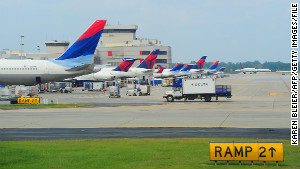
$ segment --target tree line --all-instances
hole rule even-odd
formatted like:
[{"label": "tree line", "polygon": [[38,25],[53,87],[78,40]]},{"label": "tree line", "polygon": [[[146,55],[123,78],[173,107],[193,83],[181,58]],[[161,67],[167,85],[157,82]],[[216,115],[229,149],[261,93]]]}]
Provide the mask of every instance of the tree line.
[{"label": "tree line", "polygon": [[[272,71],[278,70],[283,71],[290,71],[291,69],[291,63],[286,63],[278,61],[279,62],[266,62],[262,63],[258,61],[252,61],[254,62],[248,61],[246,62],[241,62],[243,66],[243,68],[250,67],[248,68],[265,69],[269,69]],[[226,67],[225,72],[233,72],[238,69],[241,69],[240,62],[235,63],[231,62],[225,63],[227,62],[220,62],[218,66],[218,70],[221,67]],[[214,62],[205,62],[204,67],[204,69],[206,69],[210,67]],[[195,60],[190,63],[195,64],[196,64]],[[299,69],[299,61],[298,63],[298,71]]]}]

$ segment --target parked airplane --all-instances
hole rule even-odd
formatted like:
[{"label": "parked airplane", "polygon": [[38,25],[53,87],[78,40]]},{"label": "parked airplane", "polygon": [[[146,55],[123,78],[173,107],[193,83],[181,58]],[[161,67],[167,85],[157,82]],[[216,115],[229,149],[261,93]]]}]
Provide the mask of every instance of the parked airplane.
[{"label": "parked airplane", "polygon": [[189,73],[192,67],[196,65],[190,64],[186,64],[186,66],[180,70],[177,74],[174,75],[178,77],[181,76],[185,76],[191,74]]},{"label": "parked airplane", "polygon": [[181,63],[177,63],[172,69],[163,69],[165,70],[161,73],[153,73],[153,77],[156,78],[160,78],[158,77],[162,78],[171,77],[176,75],[180,70],[183,66],[185,64]]},{"label": "parked airplane", "polygon": [[216,71],[217,73],[217,68],[219,61],[217,61],[211,65],[208,69],[204,69],[203,71],[203,75],[204,74],[210,75],[215,73]]},{"label": "parked airplane", "polygon": [[241,67],[241,69],[234,70],[237,72],[243,72],[245,75],[247,72],[251,74],[254,73],[256,74],[258,72],[271,72],[271,70],[269,69],[263,69],[249,68],[248,67],[244,68],[243,67],[242,63],[240,63]]},{"label": "parked airplane", "polygon": [[164,71],[165,67],[159,67],[155,73],[162,73]]},{"label": "parked airplane", "polygon": [[207,57],[208,56],[204,56],[202,57],[197,61],[196,65],[193,66],[189,72],[189,73],[194,74],[199,74],[204,70],[202,70],[206,59]]},{"label": "parked airplane", "polygon": [[[162,78],[176,76],[181,76],[193,74],[201,74],[204,70],[202,69],[204,65],[205,61],[207,57],[208,56],[204,56],[200,58],[195,65],[191,64],[187,64],[180,72],[178,68],[184,67],[182,66],[184,65],[181,63],[178,64],[182,64],[181,66],[182,67],[177,67],[174,72],[174,70],[172,71],[169,69],[163,70],[165,71],[161,74],[154,73],[153,76],[158,78],[158,77]],[[177,65],[173,68],[174,69]]]},{"label": "parked airplane", "polygon": [[136,59],[130,58],[124,58],[122,62],[115,68],[103,68],[99,71],[95,73],[92,73],[90,74],[77,77],[73,78],[76,79],[78,81],[109,81],[114,80],[123,76],[123,74],[121,73],[127,72],[133,64]]},{"label": "parked airplane", "polygon": [[74,78],[74,79],[82,81],[88,80],[97,81],[106,81],[115,80],[116,78],[127,77],[136,77],[145,74],[152,74],[153,70],[152,69],[155,63],[157,56],[159,52],[159,48],[151,52],[136,68],[130,68],[136,59],[128,58],[123,61],[119,66],[122,67],[126,67],[123,65],[127,65],[126,69],[120,69],[114,68],[116,69],[108,68],[103,68],[98,72]]},{"label": "parked airplane", "polygon": [[31,85],[48,82],[61,80],[89,73],[93,71],[93,59],[94,53],[107,20],[96,20],[76,41],[63,55],[58,58],[54,60],[8,60],[4,59],[0,60],[0,84],[5,85]]},{"label": "parked airplane", "polygon": [[215,73],[219,74],[223,74],[225,69],[227,69],[225,67],[221,67],[218,72]]},{"label": "parked airplane", "polygon": [[122,77],[138,77],[144,75],[152,75],[154,71],[153,68],[156,61],[157,55],[158,57],[159,49],[155,49],[135,68],[131,68],[128,72],[124,72],[122,73]]}]

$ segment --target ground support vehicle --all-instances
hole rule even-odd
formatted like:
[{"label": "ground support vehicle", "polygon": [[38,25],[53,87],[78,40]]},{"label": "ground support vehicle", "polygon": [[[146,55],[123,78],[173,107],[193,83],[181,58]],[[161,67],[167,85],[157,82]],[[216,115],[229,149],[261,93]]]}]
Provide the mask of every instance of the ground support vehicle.
[{"label": "ground support vehicle", "polygon": [[83,90],[94,91],[103,91],[105,88],[105,83],[103,82],[85,82],[83,83],[84,89],[81,90],[85,91]]},{"label": "ground support vehicle", "polygon": [[210,78],[208,79],[174,79],[173,81],[172,90],[165,91],[163,98],[166,98],[168,102],[173,102],[175,99],[180,100],[180,99],[189,100],[199,99],[203,100],[203,99],[207,102],[211,101],[212,97],[215,97],[217,101],[219,97],[223,97],[230,98],[232,97],[231,92],[231,86],[229,85],[216,85],[216,79],[214,78]]},{"label": "ground support vehicle", "polygon": [[121,97],[120,92],[120,86],[109,86],[109,98],[120,98]]},{"label": "ground support vehicle", "polygon": [[145,96],[150,95],[151,87],[150,85],[140,85],[138,92],[139,96]]}]

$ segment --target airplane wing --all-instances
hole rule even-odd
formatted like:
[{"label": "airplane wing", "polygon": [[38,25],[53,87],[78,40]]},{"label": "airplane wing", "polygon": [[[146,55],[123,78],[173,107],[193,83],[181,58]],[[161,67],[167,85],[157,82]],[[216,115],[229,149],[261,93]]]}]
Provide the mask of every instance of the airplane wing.
[{"label": "airplane wing", "polygon": [[154,70],[150,69],[145,69],[147,70],[142,70],[142,73],[153,73]]},{"label": "airplane wing", "polygon": [[71,68],[66,70],[67,71],[78,71],[85,70],[92,71],[92,66],[90,64],[87,64],[83,65]]},{"label": "airplane wing", "polygon": [[97,72],[101,70],[101,69],[111,65],[112,64],[104,64],[100,65],[94,65],[94,72]]}]

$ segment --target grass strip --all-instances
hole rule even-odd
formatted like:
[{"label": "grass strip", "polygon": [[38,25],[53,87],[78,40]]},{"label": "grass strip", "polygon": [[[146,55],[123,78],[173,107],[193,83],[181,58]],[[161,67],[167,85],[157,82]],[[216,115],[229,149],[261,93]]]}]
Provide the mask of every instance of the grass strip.
[{"label": "grass strip", "polygon": [[253,167],[250,162],[242,162],[241,166],[236,162],[230,162],[230,166],[226,166],[226,162],[219,162],[216,167],[213,161],[209,161],[209,141],[263,141],[284,142],[284,162],[279,162],[280,168],[300,168],[300,146],[291,146],[288,140],[237,139],[210,139],[194,138],[192,139],[104,139],[82,140],[60,140],[38,141],[0,141],[0,168],[3,169],[29,168],[33,169],[52,168],[76,169],[99,168],[112,169],[110,168],[125,169],[130,169],[141,168],[145,169],[164,168],[178,169],[197,168],[206,168],[210,169],[221,168],[247,168],[277,168],[274,162],[268,162],[265,167],[262,162],[254,162]]}]

